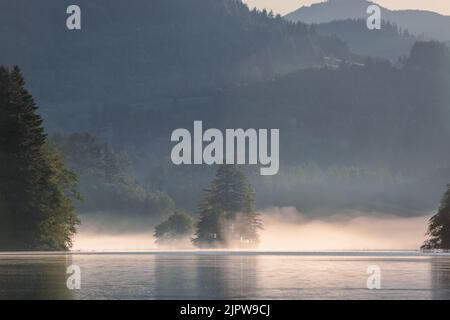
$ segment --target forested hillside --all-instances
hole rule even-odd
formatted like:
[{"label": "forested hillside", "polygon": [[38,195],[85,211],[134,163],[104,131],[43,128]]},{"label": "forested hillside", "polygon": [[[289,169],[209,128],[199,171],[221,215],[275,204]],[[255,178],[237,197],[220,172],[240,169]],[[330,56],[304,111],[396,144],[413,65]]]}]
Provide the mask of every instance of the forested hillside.
[{"label": "forested hillside", "polygon": [[408,30],[403,29],[388,21],[382,21],[381,30],[368,30],[366,19],[348,19],[346,20],[336,20],[331,22],[316,24],[314,26],[317,32],[326,35],[335,36],[345,41],[354,54],[383,58],[395,61],[400,57],[408,55],[415,42],[420,38],[410,34]]},{"label": "forested hillside", "polygon": [[65,134],[54,135],[52,139],[61,150],[61,154],[69,167],[77,175],[79,183],[79,191],[83,201],[77,203],[78,211],[84,219],[102,220],[103,227],[112,228],[119,226],[124,223],[131,229],[144,230],[153,224],[158,223],[168,216],[176,208],[173,200],[166,194],[158,191],[150,192],[136,180],[130,159],[125,152],[116,151],[110,144],[99,141],[94,135],[86,133]]},{"label": "forested hillside", "polygon": [[[426,209],[435,202],[445,180],[449,181],[450,151],[446,148],[450,127],[450,59],[448,46],[437,42],[417,42],[413,45],[409,36],[390,23],[380,35],[380,43],[387,48],[397,39],[402,40],[392,47],[395,53],[383,52],[381,56],[402,53],[411,45],[411,50],[399,63],[369,57],[355,65],[346,43],[332,35],[342,30],[354,47],[363,35],[338,23],[312,27],[301,23],[295,24],[266,12],[251,11],[238,0],[187,0],[119,1],[98,2],[79,0],[83,16],[82,31],[68,31],[65,27],[65,11],[68,1],[42,1],[19,0],[0,2],[0,33],[6,44],[0,54],[1,63],[22,65],[30,87],[40,104],[47,130],[64,134],[60,146],[70,165],[79,174],[81,191],[93,197],[78,206],[84,211],[101,211],[120,217],[126,207],[131,209],[126,214],[156,215],[160,218],[173,209],[172,198],[178,207],[194,212],[202,191],[210,180],[215,168],[186,166],[176,167],[170,162],[170,133],[177,128],[192,128],[193,120],[202,120],[205,128],[280,128],[280,173],[275,177],[261,178],[253,167],[246,170],[256,189],[258,207],[293,205],[306,212],[327,204],[333,208],[393,209],[394,213],[411,214]],[[93,142],[89,136],[69,136],[74,132],[88,132],[97,138]],[[127,155],[129,168],[122,167],[123,154]],[[91,148],[100,150],[101,156],[89,154]],[[320,35],[320,28],[328,28],[327,35]],[[94,167],[81,161],[93,159]],[[78,158],[80,146],[85,157]],[[362,24],[357,20],[348,24]]]},{"label": "forested hillside", "polygon": [[[282,205],[297,204],[305,210],[329,202],[335,208],[340,204],[345,207],[381,209],[392,206],[398,212],[413,213],[409,208],[423,208],[437,200],[433,195],[449,180],[450,150],[445,147],[450,130],[450,90],[450,57],[448,48],[438,42],[420,42],[414,45],[408,58],[399,66],[383,61],[368,58],[364,66],[342,64],[337,70],[328,68],[303,70],[270,82],[251,85],[200,98],[189,97],[177,99],[166,113],[141,114],[134,119],[146,119],[150,129],[149,137],[168,137],[174,128],[192,128],[193,120],[202,119],[205,127],[222,128],[280,128],[280,173],[275,177],[262,178],[255,174],[259,205]],[[196,180],[185,179],[190,185],[199,180],[199,192],[203,174],[212,174],[195,168],[170,168],[164,176],[164,170],[152,171],[142,166],[150,181],[154,175],[165,183],[160,186],[177,199],[186,196],[177,182],[192,175]],[[157,150],[163,155],[169,155],[171,145],[157,143],[158,139],[153,139],[147,150]],[[131,134],[136,121],[129,123],[126,131]],[[418,188],[417,181],[421,181],[422,187]],[[172,125],[164,126],[166,122]]]},{"label": "forested hillside", "polygon": [[[128,1],[116,0],[98,2],[87,0],[78,1],[82,14],[82,30],[68,31],[65,24],[67,6],[73,2],[45,0],[41,1],[18,0],[0,2],[0,36],[7,45],[0,52],[0,60],[4,64],[21,66],[29,80],[29,86],[43,106],[43,111],[47,117],[49,129],[92,129],[118,118],[99,120],[114,109],[113,117],[120,117],[123,113],[152,108],[164,107],[165,98],[179,95],[198,94],[211,89],[218,90],[251,82],[262,81],[306,67],[323,65],[323,56],[348,57],[349,53],[345,44],[336,38],[317,35],[307,24],[295,24],[265,12],[250,11],[241,1],[229,0],[132,0]],[[38,22],[35,12],[40,12]]]}]

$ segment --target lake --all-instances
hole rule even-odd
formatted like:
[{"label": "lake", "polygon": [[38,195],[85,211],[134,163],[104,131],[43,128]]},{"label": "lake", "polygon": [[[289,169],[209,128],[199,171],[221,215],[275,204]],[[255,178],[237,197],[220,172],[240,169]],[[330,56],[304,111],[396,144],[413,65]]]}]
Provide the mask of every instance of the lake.
[{"label": "lake", "polygon": [[[445,254],[437,255],[427,255],[414,252],[333,252],[311,253],[289,252],[217,252],[213,251],[197,252],[178,252],[88,253],[0,253],[0,299],[450,299],[450,256]],[[65,282],[70,275],[65,273],[70,265],[79,266],[81,271],[81,289],[69,290]],[[367,283],[369,266],[376,266],[380,271],[380,289],[368,290]]]}]

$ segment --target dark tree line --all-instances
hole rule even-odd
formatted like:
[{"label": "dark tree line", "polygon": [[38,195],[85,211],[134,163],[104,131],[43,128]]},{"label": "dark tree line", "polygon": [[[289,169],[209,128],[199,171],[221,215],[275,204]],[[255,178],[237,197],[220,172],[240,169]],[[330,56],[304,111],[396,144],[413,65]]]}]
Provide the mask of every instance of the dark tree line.
[{"label": "dark tree line", "polygon": [[72,202],[77,196],[76,186],[77,180],[75,175],[68,170],[56,147],[48,140],[42,125],[43,121],[37,112],[37,107],[31,95],[25,88],[24,80],[19,68],[15,67],[11,70],[0,66],[0,250],[66,250],[72,246],[72,238],[76,231],[76,227],[79,222]]}]

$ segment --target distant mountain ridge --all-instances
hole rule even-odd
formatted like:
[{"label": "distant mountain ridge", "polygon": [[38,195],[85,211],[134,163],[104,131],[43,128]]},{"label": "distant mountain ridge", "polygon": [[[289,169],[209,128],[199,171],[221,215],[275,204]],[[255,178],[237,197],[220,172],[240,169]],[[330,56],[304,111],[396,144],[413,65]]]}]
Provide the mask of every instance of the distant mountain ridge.
[{"label": "distant mountain ridge", "polygon": [[[417,36],[423,36],[428,39],[432,39],[445,42],[450,41],[450,16],[445,16],[431,11],[413,10],[391,10],[380,6],[383,20],[393,23]],[[291,21],[301,21],[305,23],[324,23],[336,20],[359,19],[368,17],[366,11],[369,6],[378,3],[365,0],[329,0],[325,2],[302,7],[285,16],[285,18]]]}]

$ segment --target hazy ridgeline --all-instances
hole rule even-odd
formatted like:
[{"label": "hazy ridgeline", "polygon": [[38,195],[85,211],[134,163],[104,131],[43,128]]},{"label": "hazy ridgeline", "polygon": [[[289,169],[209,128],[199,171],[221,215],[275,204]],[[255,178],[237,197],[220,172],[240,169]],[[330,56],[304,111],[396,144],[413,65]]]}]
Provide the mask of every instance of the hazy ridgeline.
[{"label": "hazy ridgeline", "polygon": [[366,56],[388,59],[397,62],[398,58],[403,56],[407,56],[415,42],[425,37],[413,35],[407,30],[400,27],[396,24],[388,21],[382,21],[380,30],[371,30],[367,28],[367,23],[366,19],[359,19],[353,19],[335,20],[328,22],[314,24],[314,28],[318,33],[338,37],[346,42],[353,53],[362,56],[360,59],[362,59]]},{"label": "hazy ridgeline", "polygon": [[355,19],[367,19],[366,11],[369,6],[376,4],[381,8],[381,15],[383,19],[397,25],[401,28],[417,36],[423,37],[426,39],[433,39],[446,42],[450,40],[450,17],[435,12],[411,9],[409,10],[391,10],[380,5],[377,1],[359,0],[330,0],[317,3],[310,6],[303,6],[284,17],[291,21],[301,21],[305,23],[326,23],[338,20]]},{"label": "hazy ridgeline", "polygon": [[[22,66],[30,90],[38,102],[48,132],[60,135],[55,138],[71,168],[78,174],[83,202],[78,204],[78,211],[89,221],[110,228],[131,230],[142,229],[162,219],[177,206],[195,215],[202,192],[212,178],[216,167],[175,166],[170,163],[170,133],[177,128],[192,128],[193,120],[202,120],[206,128],[280,128],[280,173],[273,177],[260,177],[258,167],[245,167],[246,172],[255,188],[257,208],[293,206],[309,217],[333,215],[346,209],[406,216],[425,215],[435,208],[450,178],[450,150],[447,146],[450,132],[450,56],[447,46],[436,42],[420,42],[413,45],[415,38],[390,25],[384,36],[380,36],[383,48],[374,55],[389,58],[392,62],[362,57],[376,49],[376,36],[365,45],[356,41],[362,49],[353,54],[347,48],[356,46],[353,35],[364,35],[360,21],[348,22],[350,46],[327,31],[334,24],[311,27],[303,23],[295,24],[269,14],[249,10],[241,3],[229,0],[198,0],[106,1],[100,3],[84,0],[77,1],[83,9],[83,29],[79,32],[69,32],[62,21],[69,1],[0,1],[0,34],[7,45],[0,52],[0,64]],[[400,42],[392,53],[385,50],[397,38]],[[88,132],[94,136],[70,135],[75,132]],[[406,55],[397,62],[397,54]]]}]

